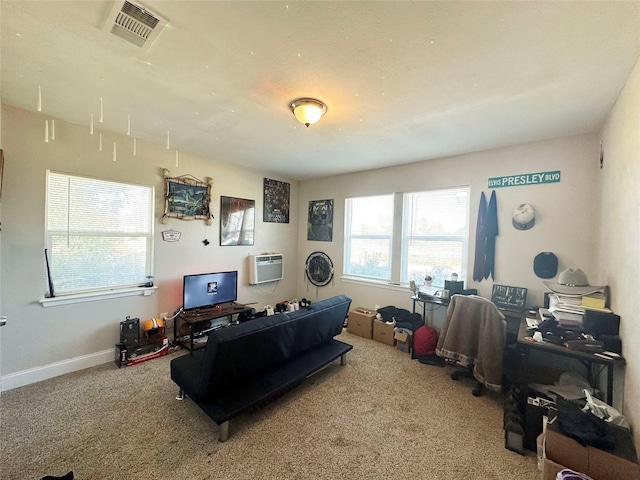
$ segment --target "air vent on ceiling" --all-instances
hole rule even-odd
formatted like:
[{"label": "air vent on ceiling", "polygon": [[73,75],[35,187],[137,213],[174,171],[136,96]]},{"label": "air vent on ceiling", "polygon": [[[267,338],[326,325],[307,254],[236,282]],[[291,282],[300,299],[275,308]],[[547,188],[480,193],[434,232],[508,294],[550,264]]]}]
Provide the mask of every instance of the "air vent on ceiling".
[{"label": "air vent on ceiling", "polygon": [[126,0],[122,4],[120,0],[115,3],[105,25],[105,30],[145,50],[149,48],[167,24],[167,20],[138,4],[133,3]]}]

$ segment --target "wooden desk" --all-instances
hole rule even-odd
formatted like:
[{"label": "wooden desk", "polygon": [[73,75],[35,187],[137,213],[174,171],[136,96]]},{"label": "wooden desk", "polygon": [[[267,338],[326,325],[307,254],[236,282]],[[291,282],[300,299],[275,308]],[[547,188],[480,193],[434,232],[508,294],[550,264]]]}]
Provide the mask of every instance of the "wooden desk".
[{"label": "wooden desk", "polygon": [[594,382],[593,365],[597,364],[601,365],[607,369],[606,403],[613,406],[613,383],[614,367],[625,363],[624,358],[613,359],[600,357],[592,353],[573,350],[563,346],[547,342],[539,343],[532,340],[527,331],[526,319],[523,318],[520,324],[517,340],[518,347],[524,349],[527,360],[531,350],[536,350],[548,355],[558,355],[573,358],[581,362],[587,369],[589,382],[593,386]]},{"label": "wooden desk", "polygon": [[[202,346],[196,346],[194,340],[207,334],[211,331],[227,325],[233,320],[233,316],[252,311],[251,307],[235,303],[232,303],[207,309],[202,309],[191,312],[182,312],[176,318],[174,324],[174,341],[191,351],[198,348],[202,348]],[[179,335],[179,324],[187,324],[190,332],[186,335]],[[221,320],[214,325],[211,325],[205,329],[198,331],[198,326],[206,322],[212,322],[215,320]],[[188,341],[183,340],[185,336],[188,336]]]}]

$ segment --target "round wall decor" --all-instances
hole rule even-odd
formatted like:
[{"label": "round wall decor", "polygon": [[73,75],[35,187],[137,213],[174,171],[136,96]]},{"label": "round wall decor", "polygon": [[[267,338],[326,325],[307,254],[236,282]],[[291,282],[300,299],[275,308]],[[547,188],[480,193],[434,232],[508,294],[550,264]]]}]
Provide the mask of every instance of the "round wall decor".
[{"label": "round wall decor", "polygon": [[316,251],[309,255],[306,261],[305,272],[307,277],[312,284],[316,286],[325,286],[332,280],[334,271],[333,263],[332,262],[328,255],[320,251]]}]

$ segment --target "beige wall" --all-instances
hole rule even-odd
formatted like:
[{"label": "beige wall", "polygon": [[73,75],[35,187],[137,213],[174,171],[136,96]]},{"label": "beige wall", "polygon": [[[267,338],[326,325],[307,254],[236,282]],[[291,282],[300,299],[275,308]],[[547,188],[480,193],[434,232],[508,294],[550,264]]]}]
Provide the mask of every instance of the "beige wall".
[{"label": "beige wall", "polygon": [[[175,311],[181,304],[183,274],[239,269],[239,302],[257,302],[257,308],[292,297],[295,292],[298,219],[297,209],[292,210],[289,224],[262,223],[263,173],[234,167],[232,158],[221,161],[180,154],[179,167],[175,168],[175,151],[138,140],[136,157],[132,156],[132,138],[107,132],[103,139],[104,151],[98,151],[98,135],[89,135],[87,126],[79,126],[56,120],[56,141],[43,142],[45,116],[4,105],[2,111],[2,133],[5,156],[4,188],[2,194],[2,240],[1,253],[3,313],[9,317],[8,325],[3,327],[1,368],[2,384],[5,389],[75,369],[111,360],[119,334],[119,322],[129,316],[144,319]],[[130,297],[43,308],[38,301],[45,291],[44,232],[45,174],[46,169],[113,180],[155,185],[156,203],[154,278],[158,289],[154,295]],[[201,179],[207,176],[213,178],[211,210],[216,219],[208,228],[203,221],[170,220],[162,225],[159,220],[164,209],[162,168],[168,168],[172,176],[190,174]],[[255,246],[219,246],[219,200],[221,195],[256,199]],[[246,255],[266,251],[285,252],[285,279],[277,284],[248,286]],[[175,243],[162,242],[161,232],[169,229],[182,231],[181,241]],[[297,205],[298,183],[291,182],[292,205]],[[118,161],[112,162],[112,147],[115,140],[118,146]],[[205,237],[211,242],[209,246],[202,245]],[[269,177],[289,182],[287,178]]]},{"label": "beige wall", "polygon": [[[500,233],[496,245],[496,283],[528,287],[528,304],[541,306],[546,288],[532,270],[533,258],[542,251],[552,251],[559,257],[559,271],[568,267],[579,267],[586,272],[592,284],[596,284],[603,279],[596,267],[594,254],[595,236],[584,232],[594,232],[597,227],[594,223],[599,205],[597,200],[598,140],[594,135],[566,138],[396,167],[302,182],[300,190],[300,217],[304,215],[309,201],[333,197],[335,204],[333,242],[307,241],[305,226],[300,222],[298,262],[302,265],[312,251],[321,250],[327,253],[334,263],[337,277],[331,285],[316,290],[307,284],[299,285],[298,294],[325,297],[340,292],[350,294],[356,304],[372,307],[376,304],[411,308],[410,292],[407,288],[375,287],[343,281],[339,278],[343,268],[343,226],[345,198],[401,191],[405,192],[470,184],[470,246],[467,257],[467,276],[459,278],[465,281],[466,288],[477,288],[482,296],[490,296],[493,281],[472,282],[475,228],[481,191],[489,198],[488,177],[561,170],[561,181],[556,183],[496,189]],[[512,212],[521,203],[530,203],[536,211],[536,225],[528,231],[517,231],[511,224]]]},{"label": "beige wall", "polygon": [[[529,304],[541,305],[546,288],[532,270],[533,256],[542,251],[554,251],[560,260],[559,271],[569,267],[579,267],[586,272],[591,284],[611,286],[613,310],[621,316],[621,334],[626,367],[617,379],[614,401],[635,429],[636,446],[640,444],[640,354],[635,346],[640,339],[640,322],[636,321],[640,307],[640,296],[637,291],[640,260],[640,123],[640,61],[636,66],[609,117],[601,134],[571,137],[397,167],[302,182],[300,190],[299,262],[301,266],[312,251],[322,250],[332,258],[337,273],[333,283],[325,287],[315,288],[306,283],[298,285],[298,297],[324,298],[337,293],[345,293],[353,298],[355,304],[371,307],[377,304],[413,308],[408,290],[347,282],[339,279],[342,271],[344,198],[400,191],[411,191],[467,184],[471,186],[470,239],[475,238],[475,224],[480,192],[490,193],[486,179],[496,176],[561,169],[562,181],[557,184],[497,189],[500,233],[496,251],[496,282],[529,287]],[[333,242],[307,242],[304,221],[309,200],[333,198],[335,203]],[[531,203],[536,211],[536,226],[528,232],[517,231],[511,227],[511,213],[518,203]],[[482,296],[490,295],[492,281],[470,282],[475,247],[471,241],[468,257],[466,287],[478,289]],[[441,325],[444,309],[433,313],[435,327]],[[601,138],[604,146],[604,168],[600,170],[599,155]]]},{"label": "beige wall", "polygon": [[[147,318],[179,307],[182,274],[239,268],[241,274],[240,302],[257,302],[256,307],[294,297],[315,300],[346,292],[358,306],[391,305],[412,308],[408,289],[376,287],[342,281],[344,201],[346,197],[464,185],[471,186],[470,236],[473,240],[480,192],[491,193],[486,184],[489,177],[561,169],[561,183],[497,189],[500,232],[496,253],[496,282],[529,287],[529,304],[541,304],[545,287],[532,271],[533,256],[542,251],[554,251],[560,259],[559,269],[578,266],[586,272],[592,284],[611,284],[614,310],[622,316],[623,349],[627,361],[624,412],[633,424],[640,425],[640,361],[640,356],[632,346],[640,337],[640,323],[633,321],[640,306],[636,288],[640,253],[640,190],[640,66],[636,67],[601,133],[546,141],[404,166],[292,183],[290,224],[262,224],[262,180],[267,174],[233,167],[233,159],[208,159],[181,154],[179,168],[174,167],[175,155],[161,146],[138,142],[138,157],[125,154],[128,137],[105,133],[104,145],[118,141],[119,161],[112,162],[110,149],[98,153],[96,136],[89,136],[86,127],[56,121],[56,142],[43,143],[44,116],[5,106],[1,110],[2,138],[6,164],[2,202],[2,235],[1,260],[3,313],[11,319],[3,330],[0,368],[4,387],[106,361],[117,339],[118,324],[127,315]],[[220,194],[256,199],[256,244],[252,247],[218,247],[218,218],[208,229],[201,221],[156,223],[155,280],[159,287],[156,295],[44,308],[38,302],[44,291],[44,184],[46,168],[96,177],[156,185],[156,219],[163,210],[161,168],[168,168],[172,175],[188,174],[214,177],[212,212],[218,217]],[[246,255],[266,251],[285,252],[285,280],[277,286],[254,287],[246,285]],[[306,240],[306,219],[309,200],[335,199],[333,242],[312,242]],[[332,284],[318,289],[304,280],[303,270],[307,256],[318,249],[331,256],[337,273]],[[512,210],[520,203],[530,203],[536,210],[536,226],[530,231],[516,231],[511,225]],[[467,257],[466,286],[488,297],[492,281],[471,282],[474,249],[472,241]],[[182,240],[176,244],[162,242],[160,232],[170,228],[182,231]],[[604,140],[605,169],[599,169],[599,141]],[[200,243],[205,236],[212,242],[207,248]],[[443,312],[436,312],[437,323]]]},{"label": "beige wall", "polygon": [[635,428],[635,444],[640,447],[640,350],[636,347],[640,341],[640,296],[638,291],[640,267],[640,60],[636,65],[614,107],[602,132],[604,158],[603,167],[598,176],[602,186],[600,227],[598,231],[598,269],[602,275],[602,280],[611,286],[613,310],[621,316],[621,334],[626,365],[624,399],[624,414]]}]

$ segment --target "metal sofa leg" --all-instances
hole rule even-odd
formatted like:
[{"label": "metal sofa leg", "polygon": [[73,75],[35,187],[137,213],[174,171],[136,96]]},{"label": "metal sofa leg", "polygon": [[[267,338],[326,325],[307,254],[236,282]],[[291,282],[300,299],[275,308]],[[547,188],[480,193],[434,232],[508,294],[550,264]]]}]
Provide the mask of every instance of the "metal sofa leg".
[{"label": "metal sofa leg", "polygon": [[179,388],[179,390],[178,394],[175,398],[178,400],[182,401],[183,400],[185,396],[184,394],[184,390],[181,388]]},{"label": "metal sofa leg", "polygon": [[227,440],[229,436],[229,421],[226,421],[219,425],[219,442],[223,442]]},{"label": "metal sofa leg", "polygon": [[341,354],[340,361],[341,366],[342,366],[346,365],[347,361],[346,360],[346,353],[342,355]]}]

